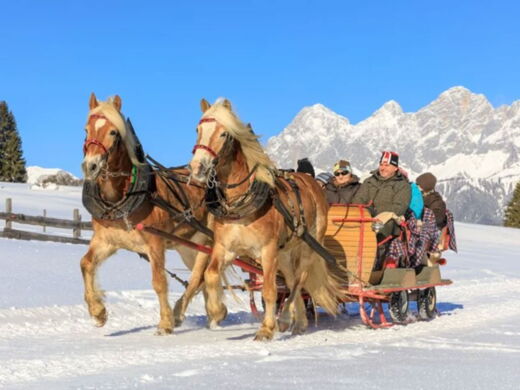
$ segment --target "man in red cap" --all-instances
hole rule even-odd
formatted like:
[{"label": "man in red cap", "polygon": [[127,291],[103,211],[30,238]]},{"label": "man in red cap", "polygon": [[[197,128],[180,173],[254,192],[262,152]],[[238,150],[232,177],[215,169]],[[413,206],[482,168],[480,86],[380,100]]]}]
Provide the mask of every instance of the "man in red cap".
[{"label": "man in red cap", "polygon": [[[408,209],[411,197],[411,188],[408,180],[399,170],[399,155],[391,151],[383,151],[380,160],[378,169],[372,172],[372,175],[365,180],[354,197],[353,203],[366,204],[370,205],[372,215],[376,217],[382,213],[386,216],[390,215],[398,217],[403,216]],[[395,219],[386,219],[384,227],[378,233],[378,240],[381,240],[390,235],[398,235],[400,231]]]}]

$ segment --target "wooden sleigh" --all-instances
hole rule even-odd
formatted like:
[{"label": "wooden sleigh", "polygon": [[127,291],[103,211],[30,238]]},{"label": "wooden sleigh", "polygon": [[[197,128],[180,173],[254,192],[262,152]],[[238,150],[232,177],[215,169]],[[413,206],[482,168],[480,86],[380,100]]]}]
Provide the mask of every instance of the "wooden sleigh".
[{"label": "wooden sleigh", "polygon": [[[436,294],[435,287],[452,284],[451,280],[441,279],[439,264],[422,267],[419,272],[412,268],[396,268],[392,262],[380,261],[383,266],[380,270],[373,269],[377,261],[378,245],[372,225],[376,220],[371,217],[364,205],[332,205],[329,210],[328,217],[328,224],[324,245],[335,257],[340,265],[346,267],[348,275],[346,282],[347,296],[350,301],[359,301],[360,314],[364,323],[374,328],[390,326],[394,323],[401,323],[407,321],[408,315],[409,301],[416,301],[420,318],[426,320],[436,316]],[[383,307],[384,302],[388,304],[388,309],[392,322],[387,320]],[[405,223],[402,229],[406,229]],[[398,237],[393,239],[402,239]]]}]

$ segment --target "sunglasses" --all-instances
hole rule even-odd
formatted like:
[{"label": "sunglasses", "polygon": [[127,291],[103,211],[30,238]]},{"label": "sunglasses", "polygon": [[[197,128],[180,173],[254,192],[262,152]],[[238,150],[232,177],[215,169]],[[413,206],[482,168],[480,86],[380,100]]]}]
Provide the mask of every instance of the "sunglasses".
[{"label": "sunglasses", "polygon": [[336,172],[335,171],[334,176],[340,176],[340,175],[344,176],[350,174],[350,172],[346,171],[342,171],[340,172]]}]

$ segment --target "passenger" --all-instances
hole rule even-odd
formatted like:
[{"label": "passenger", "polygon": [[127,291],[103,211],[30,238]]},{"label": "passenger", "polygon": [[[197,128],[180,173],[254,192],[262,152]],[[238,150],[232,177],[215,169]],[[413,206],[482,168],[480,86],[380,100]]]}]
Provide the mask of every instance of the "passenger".
[{"label": "passenger", "polygon": [[420,221],[423,216],[424,202],[423,198],[422,193],[417,183],[411,182],[411,198],[409,208],[412,212],[417,220]]},{"label": "passenger", "polygon": [[344,160],[339,160],[333,167],[334,176],[329,180],[325,186],[325,192],[328,204],[347,204],[351,203],[354,196],[360,187],[359,178],[352,173],[352,169],[350,163]]},{"label": "passenger", "polygon": [[326,184],[333,178],[334,178],[334,175],[328,172],[323,172],[319,174],[318,174],[315,179],[322,189],[325,189]]},{"label": "passenger", "polygon": [[[399,157],[397,153],[388,151],[384,151],[381,156],[378,169],[372,172],[372,175],[365,180],[353,199],[353,203],[366,204],[370,204],[372,216],[376,216],[387,211],[389,215],[400,217],[404,215],[409,206],[411,198],[411,188],[408,179],[400,172],[398,163]],[[384,226],[378,233],[378,240],[381,241],[382,239],[391,235],[399,235],[400,231],[399,227],[394,219],[387,219]]]},{"label": "passenger", "polygon": [[297,161],[297,167],[296,172],[300,172],[305,173],[313,177],[314,179],[315,175],[315,172],[313,166],[309,160],[308,158],[304,158]]},{"label": "passenger", "polygon": [[442,197],[439,193],[435,191],[435,187],[437,179],[432,173],[427,172],[417,177],[416,182],[420,189],[422,193],[424,202],[424,206],[432,210],[435,215],[437,226],[439,230],[446,226],[447,222],[446,213],[446,204]]}]

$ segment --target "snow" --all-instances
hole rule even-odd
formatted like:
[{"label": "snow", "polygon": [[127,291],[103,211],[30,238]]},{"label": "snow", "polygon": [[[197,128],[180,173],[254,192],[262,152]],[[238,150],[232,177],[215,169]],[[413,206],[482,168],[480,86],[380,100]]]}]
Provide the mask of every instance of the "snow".
[{"label": "snow", "polygon": [[[452,279],[455,284],[437,289],[439,317],[429,322],[417,322],[374,331],[362,325],[355,304],[348,304],[348,312],[335,319],[322,314],[316,327],[313,323],[305,335],[295,337],[279,333],[272,342],[260,343],[251,340],[260,323],[250,313],[247,294],[238,293],[239,302],[227,295],[229,314],[223,325],[214,330],[207,329],[203,301],[198,295],[190,306],[185,323],[170,336],[154,336],[155,328],[159,318],[157,298],[151,286],[149,265],[134,254],[121,250],[100,268],[99,284],[105,290],[109,320],[103,329],[94,327],[83,302],[83,290],[79,261],[87,246],[0,239],[0,388],[11,389],[221,389],[314,389],[318,388],[409,389],[517,389],[520,378],[520,329],[518,325],[520,318],[520,230],[498,227],[457,223],[456,227],[460,254],[448,253],[448,264],[442,269],[443,277]],[[69,187],[62,191],[32,191],[28,185],[0,183],[0,209],[7,197],[12,197],[15,212],[38,213],[45,207],[49,215],[70,217],[72,208],[80,208],[80,188]],[[188,278],[176,253],[168,252],[168,267]],[[170,284],[171,303],[181,295],[180,285],[172,280]]]},{"label": "snow", "polygon": [[45,176],[55,175],[60,172],[65,172],[70,175],[75,179],[79,179],[70,173],[57,168],[44,168],[37,166],[30,166],[26,168],[27,172],[27,183],[32,184],[37,183],[39,178]]}]

